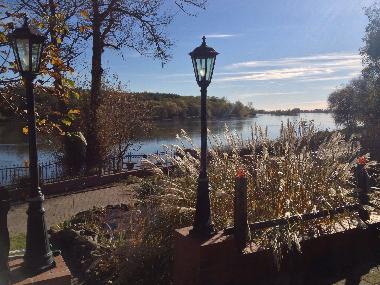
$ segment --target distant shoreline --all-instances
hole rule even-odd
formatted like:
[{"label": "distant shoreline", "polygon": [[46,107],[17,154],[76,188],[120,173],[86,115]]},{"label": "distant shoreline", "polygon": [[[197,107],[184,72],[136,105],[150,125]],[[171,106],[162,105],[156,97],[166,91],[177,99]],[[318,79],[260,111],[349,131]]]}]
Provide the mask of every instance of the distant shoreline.
[{"label": "distant shoreline", "polygon": [[[244,119],[248,119],[257,117],[257,115],[262,115],[285,116],[298,116],[301,114],[308,114],[312,113],[317,114],[325,114],[332,113],[329,111],[322,111],[318,110],[314,111],[303,110],[299,112],[290,112],[286,110],[267,111],[261,110],[256,113],[252,115],[243,117],[234,116],[224,117],[210,117],[207,119],[212,120],[229,120]],[[169,122],[173,122],[181,120],[192,121],[196,120],[200,120],[200,117],[183,117],[185,118],[178,117],[174,117],[172,118],[168,118],[164,119],[158,118],[154,118],[153,117],[152,122],[158,122],[162,121]],[[0,118],[0,124],[11,123],[25,123],[24,121],[16,119],[17,118]]]},{"label": "distant shoreline", "polygon": [[259,114],[267,114],[279,116],[298,116],[299,114],[314,113],[323,113],[327,114],[332,112],[329,110],[320,109],[312,110],[304,110],[296,109],[292,109],[290,110],[276,110],[272,111],[260,110],[256,110],[256,113]]},{"label": "distant shoreline", "polygon": [[[207,119],[212,120],[226,120],[243,119],[247,119],[254,118],[258,115],[262,115],[264,114],[268,115],[281,116],[297,116],[301,114],[315,113],[318,114],[318,113],[322,114],[322,113],[326,114],[331,113],[330,111],[326,110],[302,110],[299,112],[294,112],[287,110],[265,111],[267,110],[258,110],[256,113],[249,116],[241,117],[236,116],[220,117],[210,117]],[[201,118],[196,116],[194,117],[188,117],[180,118],[182,117],[177,117],[162,119],[157,117],[152,119],[153,122],[164,121],[170,122],[171,121],[185,120],[190,121],[194,120],[198,120]],[[24,121],[14,118],[6,118],[2,117],[4,118],[0,118],[0,124],[9,123],[25,123]]]}]

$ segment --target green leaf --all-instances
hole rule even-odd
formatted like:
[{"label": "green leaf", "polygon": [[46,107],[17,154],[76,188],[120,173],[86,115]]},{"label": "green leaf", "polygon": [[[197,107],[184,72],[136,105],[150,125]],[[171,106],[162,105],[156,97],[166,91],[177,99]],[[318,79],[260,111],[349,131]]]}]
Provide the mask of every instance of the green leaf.
[{"label": "green leaf", "polygon": [[72,88],[76,87],[75,86],[75,82],[72,80],[65,78],[63,80],[65,84]]}]

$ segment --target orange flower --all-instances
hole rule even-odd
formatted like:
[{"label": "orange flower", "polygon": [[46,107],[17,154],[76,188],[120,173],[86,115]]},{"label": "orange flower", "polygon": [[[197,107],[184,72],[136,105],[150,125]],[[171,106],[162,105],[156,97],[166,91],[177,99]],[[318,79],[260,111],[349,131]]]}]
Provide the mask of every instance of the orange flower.
[{"label": "orange flower", "polygon": [[237,178],[242,178],[246,177],[246,174],[244,169],[243,168],[239,168],[236,175]]},{"label": "orange flower", "polygon": [[364,165],[368,162],[366,157],[364,156],[362,156],[358,158],[358,164],[360,165]]}]

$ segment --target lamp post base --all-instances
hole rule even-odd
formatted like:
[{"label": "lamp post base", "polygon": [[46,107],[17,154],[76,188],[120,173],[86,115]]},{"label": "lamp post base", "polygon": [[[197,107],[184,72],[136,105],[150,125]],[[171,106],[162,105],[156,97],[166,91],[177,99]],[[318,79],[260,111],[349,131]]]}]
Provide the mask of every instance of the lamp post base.
[{"label": "lamp post base", "polygon": [[198,238],[208,238],[216,234],[216,232],[213,224],[212,224],[210,225],[209,225],[201,227],[193,227],[189,232],[190,236]]},{"label": "lamp post base", "polygon": [[198,182],[198,191],[196,205],[196,209],[195,218],[194,222],[193,227],[190,231],[190,235],[197,237],[209,237],[215,234],[215,230],[211,218],[210,202],[209,191],[209,181],[207,177],[204,173],[201,173]]},{"label": "lamp post base", "polygon": [[9,235],[7,223],[7,215],[10,208],[8,193],[4,189],[0,189],[0,284],[4,284],[6,285],[10,284],[8,259],[10,243],[9,239]]},{"label": "lamp post base", "polygon": [[24,269],[29,272],[34,273],[39,273],[55,267],[55,263],[51,249],[48,237],[45,219],[45,211],[42,205],[44,198],[40,190],[38,196],[28,199],[29,207],[27,212],[28,216],[27,227],[27,232],[26,251],[24,257]]}]

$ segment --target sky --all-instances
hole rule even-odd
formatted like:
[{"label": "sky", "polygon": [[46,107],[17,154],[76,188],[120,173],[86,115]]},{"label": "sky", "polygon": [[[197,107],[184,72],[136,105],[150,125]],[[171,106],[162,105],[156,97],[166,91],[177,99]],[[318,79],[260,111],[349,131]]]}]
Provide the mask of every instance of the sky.
[{"label": "sky", "polygon": [[252,102],[255,108],[268,110],[293,108],[298,107],[304,109],[326,108],[328,95],[335,90],[359,75],[362,68],[359,50],[363,45],[362,40],[367,22],[363,8],[371,4],[371,0],[238,0],[209,0],[206,10],[199,11],[197,17],[187,16],[179,13],[174,22],[167,30],[175,45],[171,51],[172,57],[171,61],[163,67],[159,61],[140,56],[134,52],[126,49],[122,51],[124,59],[119,54],[106,51],[103,61],[110,73],[116,73],[130,91],[168,92],[183,95],[199,96],[199,89],[195,81],[191,61],[188,53],[201,43],[201,36],[206,35],[208,45],[216,49],[219,53],[216,62],[213,80],[208,89],[208,96],[224,97],[233,102],[238,100],[244,103]]}]

